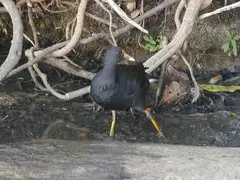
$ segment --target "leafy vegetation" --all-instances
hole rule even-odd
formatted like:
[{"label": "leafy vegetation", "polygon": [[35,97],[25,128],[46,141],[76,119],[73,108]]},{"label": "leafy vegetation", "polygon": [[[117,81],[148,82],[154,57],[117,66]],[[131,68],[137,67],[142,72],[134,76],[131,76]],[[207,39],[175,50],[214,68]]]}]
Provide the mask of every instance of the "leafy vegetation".
[{"label": "leafy vegetation", "polygon": [[227,38],[226,42],[222,45],[222,48],[224,52],[228,53],[229,56],[233,56],[232,55],[236,57],[237,55],[238,57],[238,52],[237,41],[240,40],[240,35],[233,36],[227,28],[228,27],[224,26],[224,32]]},{"label": "leafy vegetation", "polygon": [[146,48],[148,52],[155,52],[161,50],[163,48],[162,37],[158,37],[157,39],[153,39],[153,37],[151,36],[143,36],[143,38],[146,42],[145,48]]}]

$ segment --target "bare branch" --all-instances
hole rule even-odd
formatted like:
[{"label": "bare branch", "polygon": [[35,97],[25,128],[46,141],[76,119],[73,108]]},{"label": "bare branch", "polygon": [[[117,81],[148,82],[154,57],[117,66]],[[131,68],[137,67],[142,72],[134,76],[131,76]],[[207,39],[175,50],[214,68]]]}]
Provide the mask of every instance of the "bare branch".
[{"label": "bare branch", "polygon": [[[96,16],[90,13],[86,12],[85,11],[85,15],[99,22],[107,25],[110,26],[110,25],[109,21],[106,20]],[[112,22],[112,27],[116,29],[117,27],[117,25],[113,23]]]},{"label": "bare branch", "polygon": [[[192,103],[197,101],[200,96],[200,89],[196,80],[193,74],[193,71],[191,66],[185,57],[182,52],[183,51],[184,53],[187,49],[187,41],[184,41],[183,48],[182,48],[183,50],[181,51],[180,49],[180,56],[181,58],[187,66],[190,72],[191,77],[194,84],[195,88],[192,88],[191,90],[193,97]],[[174,19],[178,32],[182,24],[181,23],[179,17],[180,19],[180,14],[182,10],[186,4],[186,0],[181,0],[181,1],[178,6],[176,11]],[[202,6],[203,8],[203,4],[202,3],[199,9],[200,10]],[[210,1],[204,1],[207,2],[208,4],[212,2]],[[164,65],[166,61],[167,62],[166,60],[164,63]]]},{"label": "bare branch", "polygon": [[[37,55],[35,54],[36,52],[34,54],[36,57],[31,61],[27,62],[27,63],[22,65],[15,69],[10,72],[7,77],[9,77],[16,74],[34,64],[38,62],[48,55],[50,53],[66,45],[67,44],[66,40],[65,42],[59,43],[47,48],[42,51],[37,51],[38,53]],[[30,52],[30,50],[26,50],[25,53],[26,56],[29,57],[30,57],[31,50]]]},{"label": "bare branch", "polygon": [[200,96],[200,89],[198,84],[194,76],[192,67],[191,66],[181,52],[180,51],[180,56],[184,62],[187,66],[189,70],[192,80],[194,84],[195,88],[192,90],[191,91],[193,95],[192,103],[196,102]]},{"label": "bare branch", "polygon": [[121,18],[126,21],[130,24],[131,24],[137,28],[138,29],[147,34],[148,34],[148,31],[135,22],[127,16],[125,12],[119,7],[117,5],[113,0],[109,0],[107,1],[108,3]]},{"label": "bare branch", "polygon": [[1,66],[0,69],[0,82],[5,78],[16,65],[21,57],[22,52],[23,36],[23,26],[21,17],[13,1],[11,0],[0,0],[0,1],[2,4],[6,9],[10,15],[12,21],[13,27],[13,37],[12,42],[7,58]]},{"label": "bare branch", "polygon": [[0,13],[7,13],[7,11],[4,7],[0,7]]},{"label": "bare branch", "polygon": [[154,70],[162,63],[167,59],[176,53],[176,51],[180,49],[182,46],[184,42],[190,34],[193,28],[195,20],[197,17],[202,0],[191,0],[189,4],[185,14],[183,20],[182,24],[179,30],[174,37],[170,43],[164,48],[160,51],[155,54],[144,63],[144,66],[149,68],[145,71],[148,73],[150,73]]},{"label": "bare branch", "polygon": [[47,80],[47,78],[46,74],[42,73],[39,69],[35,69],[35,72],[36,70],[38,74],[41,78],[45,86],[50,93],[52,93],[52,94],[60,99],[66,100],[70,100],[80,96],[82,96],[89,93],[90,91],[90,86],[85,87],[81,89],[67,93],[64,95],[60,94],[53,89],[49,84]]},{"label": "bare branch", "polygon": [[53,14],[57,14],[62,13],[73,10],[74,8],[75,10],[75,6],[74,5],[71,7],[67,9],[54,11],[49,10],[47,7],[40,2],[39,3],[45,11],[46,11]]},{"label": "bare branch", "polygon": [[[16,4],[17,8],[18,8],[23,4],[27,2],[27,0],[19,0]],[[31,2],[42,2],[47,0],[31,0]]]},{"label": "bare branch", "polygon": [[[90,86],[85,87],[85,88],[80,89],[76,91],[74,91],[67,93],[64,95],[61,94],[56,91],[52,88],[48,82],[46,74],[42,73],[38,67],[36,66],[34,66],[34,69],[42,80],[43,83],[46,88],[46,90],[44,87],[40,86],[42,89],[47,91],[51,93],[55,96],[59,98],[59,99],[68,100],[81,96],[82,96],[90,92]],[[30,61],[31,63],[33,60],[33,52],[28,58]],[[40,85],[39,82],[38,85]]]},{"label": "bare branch", "polygon": [[[176,27],[178,31],[181,25],[180,16],[180,15],[183,10],[184,7],[188,5],[186,5],[186,0],[181,0],[178,6],[177,7],[175,14],[174,19],[176,26]],[[185,53],[188,47],[188,45],[187,41],[185,41],[182,48],[183,53]]]},{"label": "bare branch", "polygon": [[[38,81],[36,77],[36,75],[33,69],[33,67],[36,69],[37,64],[32,65],[34,66],[29,66],[28,69],[33,81],[37,87],[43,91],[47,91],[47,89],[41,85]],[[31,47],[33,48],[30,48],[31,53],[29,59],[28,57],[29,61],[34,59],[34,55],[32,54],[34,54],[34,50],[38,49],[35,47]]]},{"label": "bare branch", "polygon": [[24,33],[23,34],[24,38],[28,41],[35,47],[35,45],[33,41]]},{"label": "bare branch", "polygon": [[88,0],[81,0],[81,1],[78,8],[77,19],[77,23],[75,29],[75,31],[71,39],[67,44],[66,46],[61,49],[56,51],[52,53],[52,56],[56,57],[60,57],[65,55],[69,53],[77,43],[78,43],[81,36],[82,31],[84,22],[84,15]]},{"label": "bare branch", "polygon": [[[66,45],[68,41],[64,41],[64,42],[57,44],[40,51],[35,51],[34,54],[35,57],[34,60],[25,64],[20,66],[12,71],[7,77],[9,77],[16,74],[21,71],[38,62],[44,58],[45,57],[51,57],[51,54],[49,54],[57,49],[61,48]],[[150,17],[163,9],[174,3],[178,1],[179,0],[169,0],[162,3],[135,19],[136,22],[139,22],[145,19]],[[97,33],[99,34],[96,34],[91,37],[80,40],[80,44],[86,44],[94,41],[98,39],[106,37],[105,36],[105,34],[101,33]],[[128,31],[133,28],[135,27],[130,24],[128,24],[128,25],[114,32],[113,33],[113,34],[115,37],[127,32]],[[25,53],[26,56],[29,57],[29,53],[31,53],[28,49]],[[83,76],[78,74],[79,73],[73,72],[78,76],[84,77]],[[69,73],[70,69],[68,70],[65,69],[67,73],[68,71]],[[90,77],[94,75],[90,75],[86,77]],[[59,68],[62,69],[60,66],[59,64]],[[48,61],[45,62],[48,63]]]},{"label": "bare branch", "polygon": [[72,64],[66,61],[57,59],[56,58],[52,58],[50,57],[43,61],[43,62],[55,67],[56,67],[64,71],[73,75],[85,78],[91,80],[94,76],[95,74],[91,72],[85,71],[87,70],[82,69],[79,67],[75,66]]},{"label": "bare branch", "polygon": [[214,15],[227,11],[228,11],[235,8],[240,7],[240,2],[235,2],[237,3],[234,3],[230,5],[220,8],[212,12],[208,13],[206,13],[200,16],[199,19],[203,19],[211,16]]},{"label": "bare branch", "polygon": [[[162,2],[162,3],[148,11],[142,15],[135,19],[134,18],[134,22],[138,23],[154,15],[163,9],[178,1],[179,0],[169,0]],[[96,33],[98,34],[94,34],[90,37],[83,39],[80,40],[80,44],[86,44],[97,40],[101,38],[106,38],[106,35],[103,33]],[[119,29],[114,32],[113,33],[114,37],[116,37],[120,35],[125,33],[134,28],[135,27],[131,24],[129,24],[124,27]]]},{"label": "bare branch", "polygon": [[32,13],[31,1],[29,0],[27,0],[27,5],[28,13],[29,23],[33,33],[35,47],[39,48],[39,43],[37,33],[37,31],[33,20]]},{"label": "bare branch", "polygon": [[102,7],[100,8],[103,8],[109,15],[109,29],[110,33],[114,46],[117,46],[117,44],[112,32],[112,15],[110,11],[103,5],[103,3],[98,0],[95,0],[96,3]]},{"label": "bare branch", "polygon": [[[155,98],[155,106],[157,106],[159,102],[159,98],[162,93],[163,85],[163,83],[165,75],[166,69],[168,62],[169,61],[165,61],[162,65],[161,70],[159,77],[159,80],[156,93]],[[163,39],[162,43],[163,45],[164,48],[168,43],[168,41],[167,37],[164,36]]]}]

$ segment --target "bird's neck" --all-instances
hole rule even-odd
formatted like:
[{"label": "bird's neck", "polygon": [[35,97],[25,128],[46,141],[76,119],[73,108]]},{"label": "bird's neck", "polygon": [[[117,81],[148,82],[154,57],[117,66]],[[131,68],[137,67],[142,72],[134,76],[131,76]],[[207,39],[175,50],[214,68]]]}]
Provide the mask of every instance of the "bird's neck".
[{"label": "bird's neck", "polygon": [[104,74],[111,79],[115,79],[116,75],[117,68],[117,64],[105,64],[103,68],[102,74],[103,73]]}]

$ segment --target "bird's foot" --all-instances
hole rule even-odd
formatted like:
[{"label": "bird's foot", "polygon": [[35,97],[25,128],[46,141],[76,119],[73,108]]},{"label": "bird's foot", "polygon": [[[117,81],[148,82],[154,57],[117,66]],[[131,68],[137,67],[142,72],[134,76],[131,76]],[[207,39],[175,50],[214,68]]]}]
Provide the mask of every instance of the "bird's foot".
[{"label": "bird's foot", "polygon": [[161,133],[163,132],[159,133],[156,135],[159,139],[166,140],[167,140],[167,139],[163,133]]}]

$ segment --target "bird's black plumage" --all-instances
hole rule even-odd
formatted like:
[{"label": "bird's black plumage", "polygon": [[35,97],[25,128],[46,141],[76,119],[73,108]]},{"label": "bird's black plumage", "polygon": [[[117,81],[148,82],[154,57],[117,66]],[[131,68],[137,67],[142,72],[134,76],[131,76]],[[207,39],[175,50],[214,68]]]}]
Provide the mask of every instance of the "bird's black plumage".
[{"label": "bird's black plumage", "polygon": [[142,63],[135,65],[119,65],[118,63],[123,60],[124,60],[124,56],[120,47],[113,47],[108,49],[104,57],[104,64],[103,69],[99,71],[93,79],[91,85],[91,95],[94,101],[101,106],[106,109],[116,110],[120,110],[128,108],[132,108],[140,110],[145,110],[145,97],[149,87],[149,82],[147,77],[145,73],[144,67]]},{"label": "bird's black plumage", "polygon": [[92,80],[90,93],[94,101],[105,109],[109,109],[112,110],[112,122],[110,132],[110,136],[114,136],[114,132],[116,120],[116,110],[120,110],[129,108],[133,108],[146,113],[146,115],[152,122],[159,134],[162,134],[161,130],[157,123],[153,118],[151,114],[147,108],[145,108],[145,97],[149,87],[149,81],[145,72],[144,67],[142,63],[135,65],[119,65],[118,63],[126,58],[130,60],[128,55],[119,47],[113,47],[108,49],[104,57],[104,64],[103,69],[98,72]]}]

